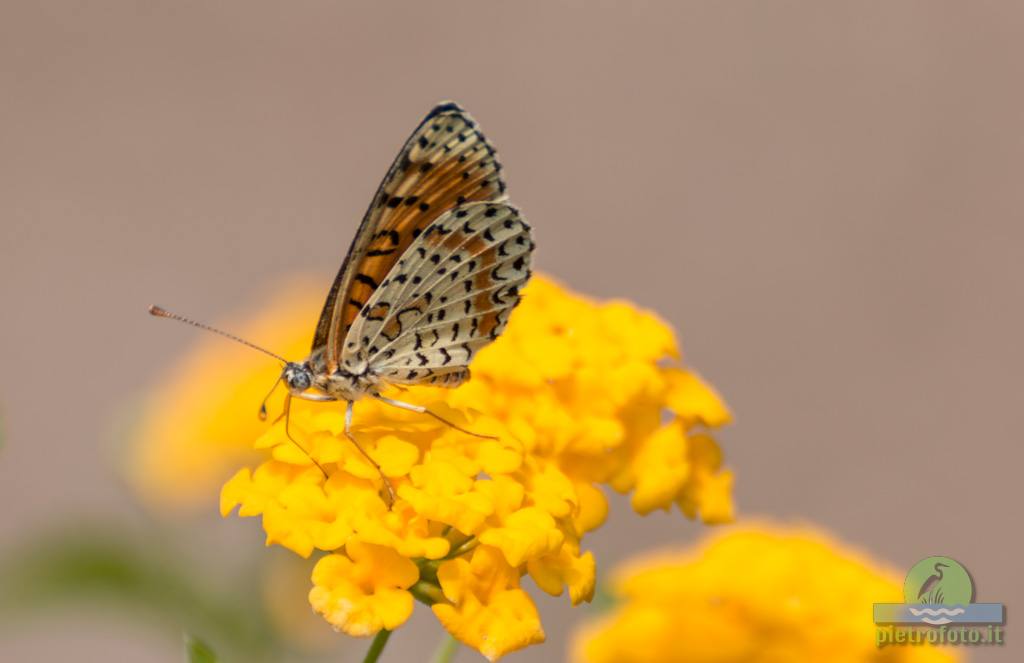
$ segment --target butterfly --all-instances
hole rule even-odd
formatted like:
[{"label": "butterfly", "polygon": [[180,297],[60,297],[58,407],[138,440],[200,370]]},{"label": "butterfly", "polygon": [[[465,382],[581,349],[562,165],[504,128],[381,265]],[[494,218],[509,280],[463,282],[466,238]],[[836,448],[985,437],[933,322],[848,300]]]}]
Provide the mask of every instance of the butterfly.
[{"label": "butterfly", "polygon": [[[220,334],[271,355],[284,364],[279,380],[288,388],[284,409],[286,435],[301,449],[306,450],[287,432],[291,399],[346,402],[344,434],[380,473],[390,505],[395,495],[389,480],[351,432],[355,401],[370,397],[392,406],[428,415],[464,433],[478,436],[422,406],[386,397],[381,392],[389,386],[416,385],[457,386],[470,377],[469,363],[477,352],[501,335],[529,277],[534,244],[530,226],[508,202],[496,152],[472,118],[454,102],[436,105],[412,132],[379,185],[331,287],[316,326],[310,355],[302,362],[292,362],[240,338],[154,306],[149,308],[152,315],[176,319]],[[323,465],[309,457],[327,475]]]}]

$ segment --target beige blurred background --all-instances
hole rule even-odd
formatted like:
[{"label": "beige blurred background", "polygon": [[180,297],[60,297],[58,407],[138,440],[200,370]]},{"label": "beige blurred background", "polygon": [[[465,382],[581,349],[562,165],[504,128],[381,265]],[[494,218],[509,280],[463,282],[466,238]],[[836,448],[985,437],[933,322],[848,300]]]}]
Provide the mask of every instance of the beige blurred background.
[{"label": "beige blurred background", "polygon": [[[0,455],[0,546],[14,546],[62,521],[115,518],[144,526],[148,518],[115,470],[118,438],[138,399],[196,337],[144,314],[153,301],[211,321],[252,308],[273,284],[299,271],[320,276],[325,292],[377,182],[408,132],[435,101],[452,97],[470,110],[499,147],[513,199],[536,227],[539,267],[588,294],[626,297],[656,309],[682,333],[688,359],[724,393],[737,418],[723,438],[741,512],[812,521],[903,570],[927,554],[955,556],[972,571],[980,600],[1008,603],[1008,646],[970,652],[974,661],[1020,661],[1016,607],[1024,600],[1022,505],[1024,205],[1024,5],[1008,2],[570,2],[292,3],[247,0],[151,2],[5,0],[0,6],[0,296],[2,302],[0,400],[6,439]],[[180,661],[180,644],[151,629],[102,610],[69,608],[44,619],[0,626],[0,660]],[[618,499],[608,525],[589,540],[603,570],[642,548],[693,541],[704,528],[675,515],[636,516]],[[263,540],[257,521],[219,520],[212,493],[207,516],[179,530],[200,569],[230,563],[234,548],[255,550]],[[506,660],[561,661],[567,627],[585,613],[550,597],[539,601],[550,643]],[[419,660],[441,635],[435,620],[420,610],[390,643],[384,661]],[[367,643],[342,646],[334,660],[359,660]]]}]

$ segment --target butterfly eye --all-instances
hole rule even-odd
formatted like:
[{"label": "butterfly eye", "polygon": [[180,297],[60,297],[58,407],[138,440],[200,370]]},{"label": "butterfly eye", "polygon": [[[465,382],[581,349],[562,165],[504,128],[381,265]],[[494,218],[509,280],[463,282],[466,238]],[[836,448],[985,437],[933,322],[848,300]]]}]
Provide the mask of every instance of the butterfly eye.
[{"label": "butterfly eye", "polygon": [[309,388],[312,383],[312,377],[309,370],[302,366],[297,364],[290,364],[285,367],[283,375],[285,381],[289,389],[293,391],[303,391]]}]

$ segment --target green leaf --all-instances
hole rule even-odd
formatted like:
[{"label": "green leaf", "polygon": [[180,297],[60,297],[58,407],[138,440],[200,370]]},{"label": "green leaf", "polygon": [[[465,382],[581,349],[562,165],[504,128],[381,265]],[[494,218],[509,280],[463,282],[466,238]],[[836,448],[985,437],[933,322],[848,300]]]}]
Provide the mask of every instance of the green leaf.
[{"label": "green leaf", "polygon": [[186,649],[189,663],[218,663],[219,659],[209,646],[199,639],[191,635],[186,634],[185,638],[186,642]]},{"label": "green leaf", "polygon": [[609,588],[608,588],[604,578],[597,578],[595,594],[587,609],[595,614],[603,614],[609,612],[617,607],[620,602],[620,598]]},{"label": "green leaf", "polygon": [[172,636],[183,632],[204,633],[224,655],[234,659],[255,662],[280,660],[284,646],[271,625],[259,596],[261,584],[257,573],[242,576],[229,588],[217,592],[184,561],[162,544],[160,531],[146,531],[143,536],[132,536],[116,525],[83,524],[65,527],[37,539],[0,561],[0,622],[8,623],[14,618],[24,618],[68,603],[85,602],[91,607],[103,605],[127,613],[134,619],[157,626]]},{"label": "green leaf", "polygon": [[431,663],[451,663],[460,647],[460,643],[450,634],[446,632],[444,638],[438,647],[431,659]]}]

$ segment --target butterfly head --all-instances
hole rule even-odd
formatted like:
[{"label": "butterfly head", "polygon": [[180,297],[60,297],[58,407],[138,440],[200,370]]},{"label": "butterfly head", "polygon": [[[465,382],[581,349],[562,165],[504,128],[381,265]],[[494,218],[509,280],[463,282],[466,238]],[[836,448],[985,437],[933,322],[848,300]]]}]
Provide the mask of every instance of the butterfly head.
[{"label": "butterfly head", "polygon": [[311,370],[308,365],[292,362],[287,362],[282,372],[281,378],[287,386],[290,392],[294,395],[300,394],[310,388],[313,383],[313,375]]}]

